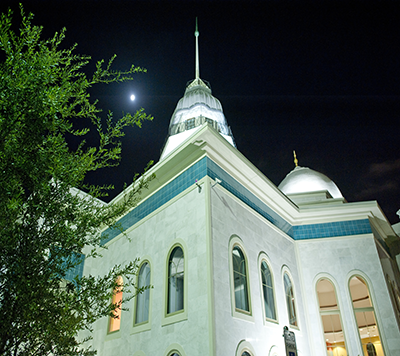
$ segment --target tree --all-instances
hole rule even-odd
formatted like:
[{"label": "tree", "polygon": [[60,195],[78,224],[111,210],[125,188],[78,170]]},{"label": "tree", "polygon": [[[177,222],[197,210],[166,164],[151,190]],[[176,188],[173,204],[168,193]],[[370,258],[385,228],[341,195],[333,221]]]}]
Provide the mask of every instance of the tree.
[{"label": "tree", "polygon": [[[88,355],[96,352],[82,345],[86,339],[79,339],[78,331],[91,329],[91,324],[99,318],[111,315],[117,306],[111,303],[113,291],[121,288],[116,281],[117,275],[125,276],[124,295],[132,297],[136,291],[133,281],[137,268],[136,260],[125,266],[115,266],[106,276],[98,277],[93,276],[66,278],[67,273],[80,266],[83,258],[98,258],[102,239],[100,227],[118,227],[116,219],[137,203],[141,190],[146,187],[152,176],[134,177],[133,189],[126,189],[123,198],[114,204],[104,204],[98,198],[106,194],[110,186],[85,185],[84,179],[88,172],[117,165],[121,155],[120,139],[126,126],[141,126],[143,120],[152,120],[142,109],[133,115],[127,114],[115,121],[111,112],[103,120],[96,101],[91,101],[88,91],[94,84],[120,82],[132,79],[132,75],[145,70],[133,66],[125,72],[111,70],[114,56],[105,67],[103,61],[98,62],[93,76],[89,79],[83,70],[91,57],[74,54],[75,47],[61,50],[61,43],[65,35],[65,29],[46,40],[41,39],[42,27],[32,25],[33,14],[26,15],[21,5],[22,19],[19,32],[12,30],[12,11],[1,15],[0,28],[0,49],[5,59],[0,65],[0,300],[0,355]],[[90,148],[85,140],[91,127],[98,133],[98,144]],[[67,135],[77,138],[80,142],[75,149],[69,148]]]}]

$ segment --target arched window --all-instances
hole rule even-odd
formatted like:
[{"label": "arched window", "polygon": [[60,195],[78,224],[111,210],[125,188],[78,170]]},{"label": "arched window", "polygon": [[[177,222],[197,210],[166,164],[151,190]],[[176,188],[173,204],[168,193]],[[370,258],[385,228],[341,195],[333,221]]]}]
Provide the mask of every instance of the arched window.
[{"label": "arched window", "polygon": [[181,247],[177,246],[172,251],[169,258],[168,267],[168,292],[167,315],[184,309],[184,255]]},{"label": "arched window", "polygon": [[114,289],[114,294],[112,299],[112,303],[116,306],[113,312],[114,316],[115,317],[110,317],[109,328],[109,332],[113,332],[118,330],[120,329],[121,315],[121,307],[123,292],[123,280],[121,276],[119,276],[116,280],[116,286]]},{"label": "arched window", "polygon": [[237,244],[232,251],[233,274],[234,284],[235,308],[241,311],[250,312],[249,304],[249,300],[247,280],[246,261],[243,253]]},{"label": "arched window", "polygon": [[271,272],[269,267],[266,261],[262,261],[261,266],[261,271],[262,287],[264,304],[265,316],[268,319],[276,320],[275,300],[274,295],[273,285]]},{"label": "arched window", "polygon": [[285,272],[284,275],[284,285],[286,301],[289,319],[289,324],[292,326],[298,327],[298,322],[296,313],[295,300],[292,281],[287,272]]},{"label": "arched window", "polygon": [[365,280],[359,276],[353,276],[350,280],[349,285],[354,311],[364,356],[376,355],[379,356],[384,356],[384,352],[382,346],[377,322],[375,316],[374,308],[372,304],[368,287]]},{"label": "arched window", "polygon": [[332,356],[347,355],[345,342],[339,307],[336,296],[334,285],[326,278],[319,280],[316,287],[319,304],[319,308],[324,332],[324,337],[326,344],[327,355]]},{"label": "arched window", "polygon": [[148,262],[144,262],[140,268],[138,276],[138,280],[137,284],[138,288],[143,288],[148,287],[143,292],[137,295],[136,300],[136,311],[135,324],[138,324],[147,322],[149,318],[149,308],[150,290],[149,285],[150,287],[150,266]]},{"label": "arched window", "polygon": [[244,351],[241,356],[251,356],[251,354],[249,352],[245,351]]}]

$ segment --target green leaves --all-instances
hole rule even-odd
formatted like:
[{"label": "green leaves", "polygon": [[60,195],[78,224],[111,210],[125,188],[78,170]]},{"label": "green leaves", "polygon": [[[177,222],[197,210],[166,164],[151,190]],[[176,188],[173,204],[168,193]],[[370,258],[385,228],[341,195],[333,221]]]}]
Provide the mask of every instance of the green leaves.
[{"label": "green leaves", "polygon": [[[112,113],[102,118],[96,101],[92,101],[88,92],[93,85],[131,80],[136,73],[145,72],[143,68],[133,67],[126,71],[116,71],[111,68],[116,56],[110,59],[105,67],[103,60],[97,63],[95,72],[89,80],[84,70],[91,57],[74,54],[76,45],[68,49],[61,48],[65,33],[65,28],[49,39],[41,39],[42,27],[32,25],[33,14],[25,15],[21,5],[22,18],[19,33],[12,32],[11,11],[0,16],[0,50],[5,54],[5,61],[0,64],[0,187],[0,301],[0,310],[2,321],[0,328],[0,355],[50,355],[92,354],[94,350],[82,349],[77,333],[81,330],[90,330],[93,322],[99,318],[110,315],[114,307],[110,302],[116,276],[123,275],[126,281],[124,295],[128,300],[137,292],[134,285],[137,261],[113,268],[105,277],[76,277],[71,281],[64,281],[65,273],[79,266],[81,260],[71,257],[85,254],[87,259],[101,256],[101,242],[100,229],[107,226],[119,228],[116,220],[139,202],[141,190],[146,189],[154,176],[147,174],[133,177],[132,186],[124,190],[121,199],[112,204],[105,204],[96,199],[106,195],[113,186],[94,186],[83,184],[87,172],[117,165],[121,157],[121,139],[127,126],[141,126],[143,121],[153,119],[141,109],[134,113],[124,114],[117,120]],[[98,145],[87,145],[89,131],[98,133]],[[76,149],[72,150],[65,135],[76,138]]]}]

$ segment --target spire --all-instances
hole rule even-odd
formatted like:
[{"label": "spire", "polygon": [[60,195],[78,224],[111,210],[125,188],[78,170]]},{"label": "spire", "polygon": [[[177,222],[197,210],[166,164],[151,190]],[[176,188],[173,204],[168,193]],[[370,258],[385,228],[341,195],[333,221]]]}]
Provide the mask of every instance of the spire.
[{"label": "spire", "polygon": [[199,34],[197,20],[197,16],[196,18],[196,24],[195,31],[194,36],[195,34],[196,48],[195,66],[195,79],[199,79],[200,78],[199,71],[199,55],[198,40]]},{"label": "spire", "polygon": [[295,167],[298,167],[298,161],[296,155],[295,150],[293,150],[294,159]]}]

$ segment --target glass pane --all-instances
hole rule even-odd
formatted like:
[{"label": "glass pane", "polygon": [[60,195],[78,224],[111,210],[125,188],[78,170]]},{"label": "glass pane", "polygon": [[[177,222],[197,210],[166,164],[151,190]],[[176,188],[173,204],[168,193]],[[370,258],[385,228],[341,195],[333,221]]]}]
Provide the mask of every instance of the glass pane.
[{"label": "glass pane", "polygon": [[330,281],[326,279],[323,279],[318,282],[317,288],[317,292],[319,303],[320,309],[321,311],[338,310],[338,306],[336,296],[335,290],[333,285]]},{"label": "glass pane", "polygon": [[350,281],[350,290],[352,298],[354,308],[363,308],[372,307],[372,305],[369,294],[368,288],[365,281],[360,277],[354,276]]},{"label": "glass pane", "polygon": [[350,290],[358,328],[363,350],[363,356],[384,356],[383,350],[374,311],[371,300],[368,287],[364,279],[358,276],[354,276],[350,281]]},{"label": "glass pane", "polygon": [[330,356],[347,356],[346,345],[345,347],[344,337],[341,320],[339,314],[332,314],[328,315],[322,315],[321,317],[324,330],[324,336],[327,348],[327,354]]},{"label": "glass pane", "polygon": [[111,318],[110,316],[109,332],[111,332],[116,331],[120,329],[121,315],[122,310],[121,309],[122,298],[123,294],[122,290],[123,284],[123,280],[121,276],[117,278],[116,282],[118,286],[118,287],[115,288],[112,303],[117,305],[117,306],[113,312],[116,317],[117,318]]},{"label": "glass pane", "polygon": [[284,276],[284,284],[286,299],[287,306],[290,325],[294,326],[298,326],[295,307],[295,301],[293,289],[291,280],[287,273],[285,273]]},{"label": "glass pane", "polygon": [[170,256],[169,263],[168,290],[168,298],[167,313],[172,313],[183,309],[184,305],[184,258],[182,249],[180,247],[176,247],[172,252]]},{"label": "glass pane", "polygon": [[357,311],[355,313],[361,341],[364,355],[367,356],[384,356],[379,333],[376,322],[374,311]]},{"label": "glass pane", "polygon": [[[149,305],[150,289],[146,289],[145,291],[141,293],[137,296],[136,313],[136,324],[148,321],[149,311]],[[144,263],[141,267],[138,278],[138,288],[142,288],[145,287],[150,286],[150,267],[148,263]]]},{"label": "glass pane", "polygon": [[249,353],[246,351],[244,351],[241,356],[251,356],[250,353]]},{"label": "glass pane", "polygon": [[272,283],[272,277],[268,266],[264,260],[261,265],[262,285],[264,301],[265,314],[266,318],[272,319],[276,320],[275,308],[274,295]]},{"label": "glass pane", "polygon": [[243,254],[241,250],[236,246],[235,246],[232,252],[233,266],[234,287],[235,295],[235,307],[245,311],[249,311],[247,284],[246,268],[245,259]]}]

